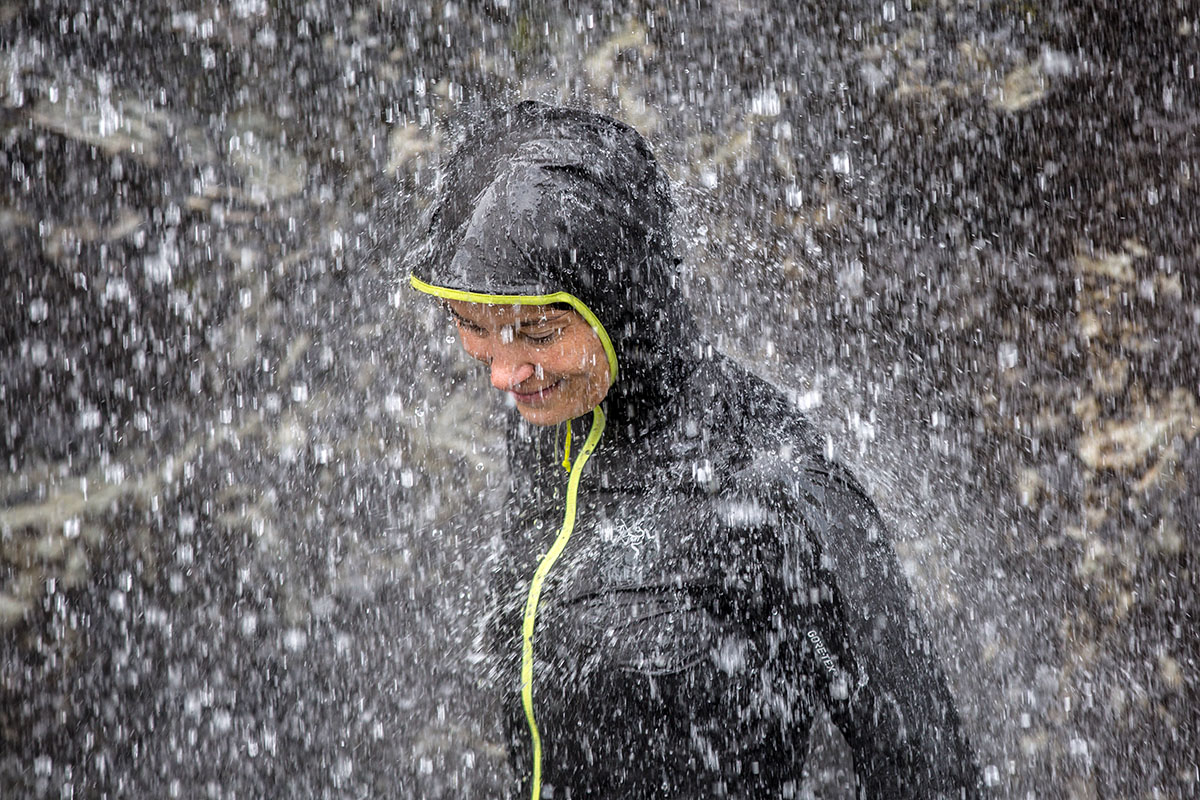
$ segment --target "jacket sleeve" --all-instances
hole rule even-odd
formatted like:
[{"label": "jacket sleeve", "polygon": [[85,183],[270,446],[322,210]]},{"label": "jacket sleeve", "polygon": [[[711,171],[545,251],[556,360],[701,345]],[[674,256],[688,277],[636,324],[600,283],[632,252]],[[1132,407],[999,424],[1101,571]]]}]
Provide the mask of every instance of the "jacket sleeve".
[{"label": "jacket sleeve", "polygon": [[860,798],[971,798],[979,796],[978,773],[943,675],[886,531],[872,503],[847,471],[830,464],[818,469],[806,469],[797,484],[798,516],[808,535],[809,557],[815,560],[819,589],[809,588],[813,600],[821,594],[830,613],[797,615],[811,621],[801,635],[831,715],[852,750]]}]

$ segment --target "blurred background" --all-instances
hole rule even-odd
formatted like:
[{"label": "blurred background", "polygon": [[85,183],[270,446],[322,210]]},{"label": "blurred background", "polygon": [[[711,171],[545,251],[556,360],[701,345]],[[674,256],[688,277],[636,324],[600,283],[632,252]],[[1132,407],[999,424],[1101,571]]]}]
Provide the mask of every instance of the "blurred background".
[{"label": "blurred background", "polygon": [[[688,298],[714,344],[787,390],[827,435],[827,450],[856,470],[889,523],[994,797],[1181,798],[1197,794],[1197,543],[1200,532],[1200,295],[1200,7],[1192,0],[717,2],[328,2],[324,0],[0,0],[0,795],[7,797],[495,797],[509,779],[492,714],[480,637],[490,510],[503,500],[502,409],[427,301],[409,291],[399,264],[431,195],[437,164],[473,113],[526,98],[586,106],[621,117],[648,137],[673,180]],[[853,797],[845,745],[827,722],[814,742],[803,797]]]}]

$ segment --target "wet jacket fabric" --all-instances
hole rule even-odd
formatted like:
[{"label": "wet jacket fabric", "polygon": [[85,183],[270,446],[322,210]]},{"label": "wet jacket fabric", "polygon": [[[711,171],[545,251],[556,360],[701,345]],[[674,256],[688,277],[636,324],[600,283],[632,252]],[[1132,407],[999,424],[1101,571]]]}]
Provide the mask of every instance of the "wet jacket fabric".
[{"label": "wet jacket fabric", "polygon": [[[518,797],[625,798],[790,797],[799,793],[811,723],[824,706],[852,751],[860,796],[875,798],[970,797],[977,794],[977,774],[950,695],[882,523],[872,503],[847,470],[825,459],[810,427],[779,391],[704,344],[686,309],[669,235],[671,210],[667,186],[643,138],[619,122],[587,112],[526,102],[480,124],[448,164],[424,244],[410,262],[416,287],[442,297],[569,298],[590,310],[610,345],[616,381],[598,410],[559,426],[535,427],[514,418],[508,438],[512,485],[495,576],[494,668],[501,691]],[[576,451],[570,471],[562,467],[569,425]]]}]

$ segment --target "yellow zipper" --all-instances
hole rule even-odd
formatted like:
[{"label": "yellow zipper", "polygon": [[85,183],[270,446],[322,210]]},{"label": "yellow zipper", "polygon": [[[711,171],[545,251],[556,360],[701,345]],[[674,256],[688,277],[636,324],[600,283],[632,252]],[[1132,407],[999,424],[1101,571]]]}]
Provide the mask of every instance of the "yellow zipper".
[{"label": "yellow zipper", "polygon": [[533,746],[533,755],[531,789],[531,800],[541,800],[542,743],[533,707],[533,668],[534,658],[533,639],[539,600],[546,576],[563,551],[574,528],[578,488],[583,468],[601,438],[607,419],[598,405],[593,411],[593,422],[583,447],[571,470],[567,489],[564,522],[550,549],[540,562],[531,581],[523,616],[522,635],[521,694]]}]

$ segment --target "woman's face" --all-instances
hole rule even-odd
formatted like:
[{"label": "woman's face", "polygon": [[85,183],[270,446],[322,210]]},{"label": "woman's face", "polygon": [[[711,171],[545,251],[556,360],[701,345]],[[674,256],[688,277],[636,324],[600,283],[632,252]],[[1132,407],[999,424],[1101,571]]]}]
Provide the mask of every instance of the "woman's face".
[{"label": "woman's face", "polygon": [[446,303],[458,330],[463,348],[472,357],[489,366],[493,386],[509,394],[521,415],[532,424],[552,425],[586,414],[604,399],[610,384],[609,362],[601,341],[583,317],[573,310],[556,308],[551,306],[495,305],[451,300]]}]

